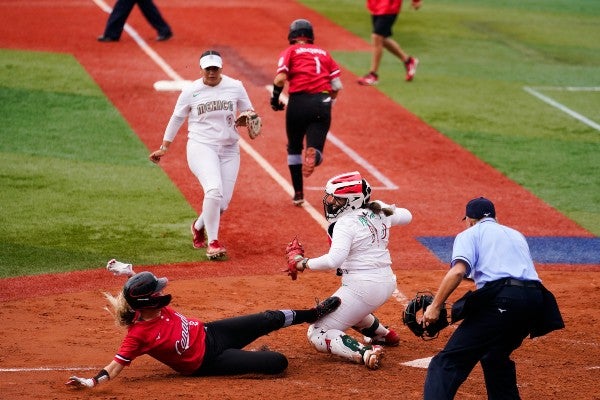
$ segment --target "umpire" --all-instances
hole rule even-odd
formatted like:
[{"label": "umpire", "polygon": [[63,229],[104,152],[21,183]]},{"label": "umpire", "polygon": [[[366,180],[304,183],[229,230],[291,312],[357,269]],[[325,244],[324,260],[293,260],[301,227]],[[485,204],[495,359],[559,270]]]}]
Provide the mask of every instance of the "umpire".
[{"label": "umpire", "polygon": [[520,232],[497,223],[494,204],[488,199],[481,197],[468,202],[464,219],[469,227],[455,238],[452,255],[451,267],[443,279],[433,302],[424,313],[422,322],[425,326],[437,320],[443,304],[464,278],[473,279],[477,289],[469,292],[455,303],[452,310],[452,322],[463,320],[448,341],[446,345],[430,362],[424,386],[424,400],[453,399],[459,387],[466,379],[476,364],[480,361],[483,370],[488,399],[520,399],[517,385],[515,364],[509,357],[529,334],[531,338],[544,335],[556,329],[564,328],[564,324],[554,296],[542,285],[534,266],[525,237]]}]

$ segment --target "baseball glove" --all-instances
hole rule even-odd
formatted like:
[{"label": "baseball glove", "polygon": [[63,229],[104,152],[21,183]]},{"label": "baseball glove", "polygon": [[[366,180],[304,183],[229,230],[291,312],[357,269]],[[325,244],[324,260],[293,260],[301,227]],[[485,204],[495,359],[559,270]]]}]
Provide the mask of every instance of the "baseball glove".
[{"label": "baseball glove", "polygon": [[421,320],[423,313],[426,309],[433,301],[433,295],[429,292],[418,292],[415,297],[409,301],[403,314],[402,321],[417,337],[420,337],[424,340],[429,340],[437,338],[440,331],[449,325],[448,318],[448,314],[445,303],[441,309],[439,319],[432,323],[430,323],[425,327],[417,320],[419,315]]},{"label": "baseball glove", "polygon": [[298,270],[295,265],[304,258],[304,250],[303,246],[296,237],[294,240],[287,245],[285,253],[286,258],[287,268],[282,271],[286,272],[290,276],[293,281],[297,279]]},{"label": "baseball glove", "polygon": [[248,134],[251,139],[254,139],[260,134],[262,126],[262,121],[260,116],[255,112],[251,110],[241,112],[236,121],[236,126],[246,126],[247,128]]}]

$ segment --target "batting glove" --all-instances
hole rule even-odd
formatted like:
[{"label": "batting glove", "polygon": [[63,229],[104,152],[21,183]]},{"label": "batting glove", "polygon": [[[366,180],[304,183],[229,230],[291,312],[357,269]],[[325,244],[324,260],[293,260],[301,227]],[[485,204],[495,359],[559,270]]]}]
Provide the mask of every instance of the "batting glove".
[{"label": "batting glove", "polygon": [[116,276],[124,275],[130,277],[135,274],[132,268],[132,264],[127,264],[113,259],[108,262],[106,267],[108,271],[113,273]]},{"label": "batting glove", "polygon": [[96,384],[95,380],[92,378],[82,378],[75,376],[71,376],[67,382],[64,385],[71,386],[78,389],[87,388],[93,388]]}]

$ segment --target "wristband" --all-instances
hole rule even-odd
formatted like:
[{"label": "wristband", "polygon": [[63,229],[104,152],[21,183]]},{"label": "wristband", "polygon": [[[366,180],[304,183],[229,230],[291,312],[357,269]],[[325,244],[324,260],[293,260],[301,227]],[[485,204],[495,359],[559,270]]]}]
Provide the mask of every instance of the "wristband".
[{"label": "wristband", "polygon": [[102,369],[96,376],[92,378],[95,384],[96,385],[103,381],[111,379],[110,378],[110,376],[108,372],[104,369]]},{"label": "wristband", "polygon": [[163,145],[161,145],[159,149],[166,152],[168,149],[169,148]]},{"label": "wristband", "polygon": [[278,99],[283,89],[283,87],[278,86],[274,85],[273,87],[273,91],[272,96],[273,98]]}]

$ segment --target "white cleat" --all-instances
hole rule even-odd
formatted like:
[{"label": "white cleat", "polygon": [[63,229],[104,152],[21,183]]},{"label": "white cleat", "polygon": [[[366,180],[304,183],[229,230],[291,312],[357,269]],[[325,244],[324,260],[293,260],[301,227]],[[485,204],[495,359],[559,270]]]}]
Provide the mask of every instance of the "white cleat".
[{"label": "white cleat", "polygon": [[363,361],[365,366],[369,369],[375,370],[379,368],[384,354],[383,351],[383,347],[378,345],[374,345],[364,351],[363,356]]}]

